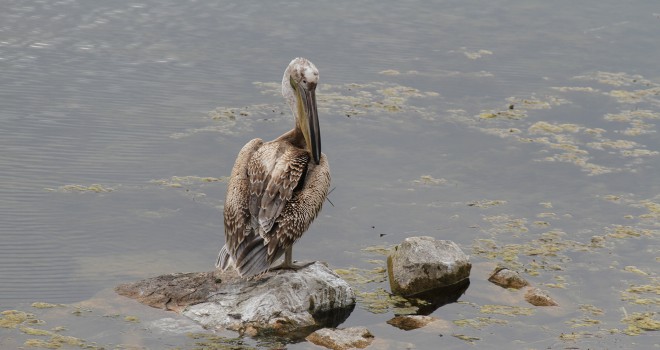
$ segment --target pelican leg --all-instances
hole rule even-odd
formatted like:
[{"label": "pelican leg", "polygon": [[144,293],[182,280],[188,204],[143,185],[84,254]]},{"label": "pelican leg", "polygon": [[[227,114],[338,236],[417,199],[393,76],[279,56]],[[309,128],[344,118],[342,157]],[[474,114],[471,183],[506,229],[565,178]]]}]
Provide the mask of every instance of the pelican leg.
[{"label": "pelican leg", "polygon": [[292,255],[292,248],[290,245],[285,251],[285,256],[284,261],[280,264],[272,268],[269,270],[288,269],[297,270],[303,268],[304,268],[314,263],[314,261],[300,264],[296,264],[293,262]]}]

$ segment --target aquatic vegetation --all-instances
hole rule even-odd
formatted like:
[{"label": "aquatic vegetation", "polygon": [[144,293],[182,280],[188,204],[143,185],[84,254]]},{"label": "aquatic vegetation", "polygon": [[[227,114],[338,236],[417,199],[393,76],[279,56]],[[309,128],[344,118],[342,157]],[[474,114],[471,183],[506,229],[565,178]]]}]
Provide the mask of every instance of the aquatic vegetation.
[{"label": "aquatic vegetation", "polygon": [[605,314],[604,310],[593,305],[585,304],[581,304],[583,305],[579,305],[578,310],[582,311],[584,313],[591,314],[589,315],[596,316],[600,316]]},{"label": "aquatic vegetation", "polygon": [[19,330],[22,332],[29,335],[43,335],[48,336],[54,334],[50,331],[48,331],[29,327],[21,326],[20,325]]},{"label": "aquatic vegetation", "polygon": [[372,269],[361,269],[352,267],[348,269],[336,269],[333,271],[348,282],[355,290],[358,306],[370,312],[378,314],[387,312],[391,310],[398,314],[411,314],[416,312],[418,308],[407,299],[390,293],[379,285],[387,281],[387,270],[383,267],[376,267]]},{"label": "aquatic vegetation", "polygon": [[[651,149],[641,141],[628,139],[612,139],[607,136],[611,131],[589,125],[574,123],[564,123],[546,120],[538,120],[536,110],[545,110],[557,108],[571,103],[570,98],[573,94],[588,92],[592,97],[603,96],[610,96],[622,104],[643,103],[660,107],[660,86],[639,76],[620,73],[597,72],[592,74],[575,77],[574,79],[596,82],[621,87],[643,86],[643,89],[623,90],[606,90],[588,86],[572,87],[556,87],[550,88],[567,96],[565,97],[532,94],[528,97],[513,96],[506,99],[506,108],[482,108],[481,112],[471,117],[467,110],[457,109],[447,110],[449,120],[461,123],[485,133],[519,141],[523,145],[543,145],[542,157],[535,160],[546,162],[571,163],[579,167],[589,175],[595,176],[614,172],[635,171],[643,163],[642,159],[659,156],[660,152]],[[625,109],[617,113],[608,113],[602,117],[606,121],[626,123],[627,127],[612,132],[625,137],[633,137],[656,132],[660,114],[652,109],[637,108],[633,110]],[[621,166],[612,166],[610,161],[613,157],[621,160],[634,159]]]},{"label": "aquatic vegetation", "polygon": [[559,340],[566,341],[575,341],[584,338],[589,338],[594,336],[594,334],[590,332],[584,331],[579,332],[563,333],[559,336]]},{"label": "aquatic vegetation", "polygon": [[471,327],[477,329],[481,329],[491,325],[506,325],[509,323],[507,320],[494,318],[490,317],[475,317],[477,318],[465,319],[459,319],[452,322],[459,327]]},{"label": "aquatic vegetation", "polygon": [[131,316],[129,315],[124,317],[124,321],[129,322],[136,323],[140,322],[139,318],[135,316]]},{"label": "aquatic vegetation", "polygon": [[642,334],[646,331],[656,331],[660,330],[660,321],[653,318],[657,313],[648,312],[643,313],[633,313],[623,318],[621,322],[629,326],[622,332],[625,334],[633,336]]},{"label": "aquatic vegetation", "polygon": [[530,316],[535,313],[535,309],[527,307],[512,306],[504,305],[483,305],[480,309],[480,313],[491,314],[497,314],[509,316]]},{"label": "aquatic vegetation", "polygon": [[632,285],[628,288],[621,292],[621,300],[626,301],[632,304],[641,305],[660,305],[660,281],[656,278],[652,278],[652,284],[640,285]]},{"label": "aquatic vegetation", "polygon": [[48,188],[45,190],[56,192],[73,193],[71,192],[86,193],[106,193],[114,191],[118,188],[114,187],[108,187],[98,184],[84,185],[72,184],[60,186],[55,189]]},{"label": "aquatic vegetation", "polygon": [[31,304],[32,307],[40,309],[51,308],[59,307],[63,307],[65,305],[59,304],[54,304],[43,302],[35,302]]},{"label": "aquatic vegetation", "polygon": [[607,233],[606,237],[609,237],[621,239],[635,237],[647,236],[650,237],[658,234],[658,230],[644,229],[638,228],[631,226],[615,225],[606,228]]},{"label": "aquatic vegetation", "polygon": [[26,322],[29,323],[36,323],[37,320],[35,315],[33,314],[17,310],[6,310],[1,312],[0,313],[0,327],[5,328],[16,328],[17,326]]},{"label": "aquatic vegetation", "polygon": [[[187,333],[187,336],[195,341],[194,347],[189,350],[255,350],[258,349],[245,343],[245,340],[241,338],[232,338],[206,333]],[[173,350],[180,349],[182,348],[176,348]]]},{"label": "aquatic vegetation", "polygon": [[221,182],[226,182],[228,179],[228,177],[210,177],[188,176],[173,176],[168,179],[164,179],[150,180],[149,183],[157,184],[166,187],[180,188],[186,185],[200,184],[204,183]]},{"label": "aquatic vegetation", "polygon": [[[84,340],[72,336],[68,336],[57,333],[66,329],[63,327],[56,327],[51,330],[46,330],[32,327],[27,325],[45,324],[45,322],[36,318],[34,314],[16,310],[5,310],[0,313],[0,327],[7,328],[16,328],[23,334],[30,336],[46,337],[48,339],[27,339],[23,344],[28,347],[34,347],[50,349],[58,349],[64,346],[71,346],[89,349],[100,349],[92,344],[87,344]],[[51,304],[55,307],[60,305]],[[44,303],[33,303],[39,305]]]},{"label": "aquatic vegetation", "polygon": [[585,317],[586,318],[574,319],[565,322],[573,328],[591,327],[596,326],[601,324],[601,321],[596,319],[587,318]]},{"label": "aquatic vegetation", "polygon": [[635,266],[627,266],[623,269],[626,271],[637,274],[646,276],[649,274],[641,270]]},{"label": "aquatic vegetation", "polygon": [[481,338],[470,336],[469,336],[462,334],[452,334],[452,336],[467,342],[471,344],[474,344],[475,341],[481,340]]},{"label": "aquatic vegetation", "polygon": [[431,185],[439,185],[446,184],[447,180],[443,178],[435,178],[430,175],[422,175],[418,180],[414,180],[413,182],[414,184]]},{"label": "aquatic vegetation", "polygon": [[494,53],[493,52],[489,50],[481,49],[474,51],[469,51],[467,47],[461,47],[457,50],[452,50],[448,52],[453,53],[462,53],[463,55],[469,59],[474,60],[481,58],[484,56],[492,55]]},{"label": "aquatic vegetation", "polygon": [[591,73],[587,74],[573,77],[572,79],[576,80],[589,81],[595,81],[599,83],[608,85],[617,86],[648,85],[652,85],[652,81],[647,80],[640,75],[633,75],[623,72],[610,72],[598,71]]},{"label": "aquatic vegetation", "polygon": [[[479,200],[477,201],[473,201],[468,203],[467,205],[479,208],[488,208],[497,206],[507,204],[507,201],[503,200]],[[517,225],[520,227],[524,224],[522,223],[512,223],[510,224],[514,226]]]},{"label": "aquatic vegetation", "polygon": [[575,124],[571,124],[563,123],[565,124],[550,123],[543,121],[539,121],[530,126],[527,130],[532,134],[556,134],[566,132],[574,133],[580,131],[581,127]]}]

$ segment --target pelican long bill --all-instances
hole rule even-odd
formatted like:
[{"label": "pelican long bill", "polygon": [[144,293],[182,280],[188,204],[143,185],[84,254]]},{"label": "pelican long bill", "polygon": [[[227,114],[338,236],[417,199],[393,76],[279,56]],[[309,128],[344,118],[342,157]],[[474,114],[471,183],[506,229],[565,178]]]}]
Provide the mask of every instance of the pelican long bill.
[{"label": "pelican long bill", "polygon": [[303,83],[296,83],[291,78],[291,83],[298,98],[298,109],[300,117],[300,127],[315,164],[319,165],[321,150],[321,140],[316,101],[315,92],[316,84],[309,84],[309,86]]}]

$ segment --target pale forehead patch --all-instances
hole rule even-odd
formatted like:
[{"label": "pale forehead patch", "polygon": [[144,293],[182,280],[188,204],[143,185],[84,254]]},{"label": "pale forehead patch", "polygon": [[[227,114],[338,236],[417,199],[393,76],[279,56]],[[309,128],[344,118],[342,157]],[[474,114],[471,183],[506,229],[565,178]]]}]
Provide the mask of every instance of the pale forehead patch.
[{"label": "pale forehead patch", "polygon": [[319,71],[312,62],[304,58],[298,57],[291,61],[289,66],[285,72],[285,78],[288,74],[292,77],[297,80],[299,79],[314,83],[318,83],[319,77]]},{"label": "pale forehead patch", "polygon": [[304,77],[307,81],[314,82],[318,80],[318,70],[310,63],[311,64],[305,66],[303,73]]}]

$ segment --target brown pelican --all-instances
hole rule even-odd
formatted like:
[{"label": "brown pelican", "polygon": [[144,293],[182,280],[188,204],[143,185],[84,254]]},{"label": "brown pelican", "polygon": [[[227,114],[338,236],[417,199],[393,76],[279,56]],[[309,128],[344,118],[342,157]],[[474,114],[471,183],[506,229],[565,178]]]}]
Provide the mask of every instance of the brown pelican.
[{"label": "brown pelican", "polygon": [[318,69],[307,59],[295,58],[286,69],[282,81],[282,93],[295,117],[295,127],[271,142],[264,142],[259,138],[251,140],[239,152],[230,177],[224,208],[225,243],[220,252],[215,266],[224,270],[233,265],[242,277],[250,277],[266,272],[275,261],[285,254],[284,263],[274,268],[299,268],[305,266],[293,265],[292,246],[303,234],[318,214],[327,195],[330,182],[329,164],[326,157],[322,152],[315,93],[319,77]]}]

